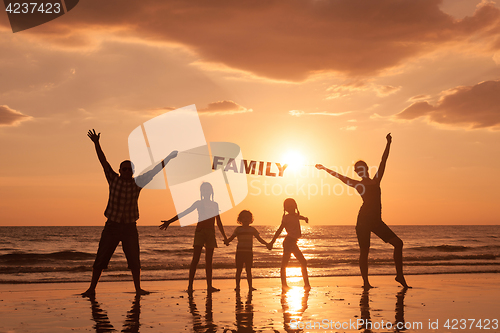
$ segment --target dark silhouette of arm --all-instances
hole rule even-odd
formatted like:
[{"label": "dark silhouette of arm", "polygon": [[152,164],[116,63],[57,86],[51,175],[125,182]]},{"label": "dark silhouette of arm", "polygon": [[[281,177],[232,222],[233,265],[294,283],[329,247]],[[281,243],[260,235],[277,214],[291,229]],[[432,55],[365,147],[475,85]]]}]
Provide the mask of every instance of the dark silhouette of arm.
[{"label": "dark silhouette of arm", "polygon": [[298,216],[299,220],[304,220],[307,224],[309,221],[309,219],[308,218],[301,215]]},{"label": "dark silhouette of arm", "polygon": [[224,243],[225,242],[227,241],[227,237],[224,230],[221,220],[220,215],[218,215],[214,218],[216,218],[216,222],[219,229],[224,239]]},{"label": "dark silhouette of arm", "polygon": [[276,240],[280,235],[282,232],[284,228],[283,220],[280,226],[277,231],[276,231],[274,236],[272,240],[267,245],[268,249],[271,250]]},{"label": "dark silhouette of arm", "polygon": [[360,184],[360,181],[354,180],[350,178],[340,174],[337,172],[329,169],[325,167],[321,164],[316,164],[315,168],[316,167],[319,170],[324,170],[331,175],[337,178],[347,185],[353,187],[358,186],[356,185]]},{"label": "dark silhouette of arm", "polygon": [[169,161],[177,156],[178,152],[179,151],[172,151],[166,158],[159,163],[152,169],[151,170],[144,173],[135,178],[136,184],[141,187],[145,186],[167,165]]},{"label": "dark silhouette of arm", "polygon": [[263,239],[262,238],[258,232],[254,235],[257,240],[262,244],[266,246],[269,244]]},{"label": "dark silhouette of arm", "polygon": [[93,130],[89,130],[87,134],[90,139],[91,139],[95,146],[95,148],[99,161],[104,169],[106,169],[109,165],[109,164],[106,159],[105,155],[100,145],[100,133],[96,134],[95,129],[91,129]]},{"label": "dark silhouette of arm", "polygon": [[390,150],[390,146],[392,142],[392,137],[390,133],[386,135],[386,138],[387,142],[386,147],[382,156],[382,159],[377,172],[374,178],[375,179],[379,182],[380,182],[384,174],[386,166],[386,164],[389,154]]},{"label": "dark silhouette of arm", "polygon": [[158,227],[162,230],[167,229],[168,226],[172,223],[176,221],[180,218],[181,218],[190,213],[196,209],[199,202],[200,201],[197,201],[194,203],[188,208],[182,212],[178,214],[172,218],[168,220],[163,220],[160,222],[164,222]]},{"label": "dark silhouette of arm", "polygon": [[235,229],[233,233],[228,239],[224,241],[225,245],[228,246],[233,239],[234,241],[234,239],[236,236],[236,230],[238,229]]}]

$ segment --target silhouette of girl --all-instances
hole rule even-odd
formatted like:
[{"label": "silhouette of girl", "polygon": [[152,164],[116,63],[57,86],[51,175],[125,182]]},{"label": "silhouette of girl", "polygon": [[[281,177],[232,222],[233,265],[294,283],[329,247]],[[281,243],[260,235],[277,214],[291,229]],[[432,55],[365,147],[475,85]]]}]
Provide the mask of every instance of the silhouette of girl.
[{"label": "silhouette of girl", "polygon": [[301,237],[301,233],[300,220],[305,220],[308,224],[308,218],[300,215],[296,201],[291,198],[287,198],[284,202],[284,212],[281,224],[274,236],[271,242],[267,246],[270,251],[273,247],[274,243],[285,227],[287,234],[283,242],[283,255],[280,274],[281,277],[282,287],[285,291],[289,288],[286,281],[286,269],[292,253],[300,263],[305,289],[311,289],[309,282],[307,268],[307,262],[297,244],[298,239]]},{"label": "silhouette of girl", "polygon": [[403,254],[402,256],[403,242],[382,220],[381,215],[381,194],[380,183],[384,173],[392,139],[390,132],[386,137],[387,142],[380,165],[376,174],[373,178],[369,178],[368,166],[365,162],[361,160],[355,163],[355,171],[360,178],[361,176],[361,181],[351,179],[327,168],[320,164],[315,165],[317,169],[324,170],[334,177],[336,177],[349,186],[354,187],[362,197],[363,203],[360,209],[357,220],[356,230],[360,251],[359,265],[364,284],[365,289],[372,288],[368,279],[368,259],[371,231],[387,243],[390,243],[394,248],[394,260],[397,274],[395,280],[400,283],[403,287],[408,288],[403,272]]},{"label": "silhouette of girl", "polygon": [[198,213],[198,222],[196,227],[193,246],[194,250],[192,261],[190,266],[188,292],[192,292],[194,279],[197,267],[204,245],[206,250],[205,256],[206,264],[205,271],[206,269],[207,292],[214,292],[220,290],[212,286],[212,268],[213,254],[214,250],[217,246],[215,234],[215,221],[226,243],[227,239],[220,217],[218,204],[214,200],[214,193],[212,185],[207,182],[203,182],[200,187],[200,192],[201,200],[198,200],[187,209],[169,220],[165,221],[160,225],[160,229],[164,230],[173,222],[197,209]]}]

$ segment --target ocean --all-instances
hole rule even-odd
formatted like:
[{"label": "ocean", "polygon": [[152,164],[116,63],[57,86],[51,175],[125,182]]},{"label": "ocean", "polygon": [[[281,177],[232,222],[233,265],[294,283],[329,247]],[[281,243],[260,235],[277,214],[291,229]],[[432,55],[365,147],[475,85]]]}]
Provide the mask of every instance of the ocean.
[{"label": "ocean", "polygon": [[[0,283],[30,283],[89,282],[102,227],[51,226],[47,227],[0,227]],[[480,226],[462,226],[389,226],[404,242],[404,264],[405,274],[422,274],[500,272],[500,225]],[[194,227],[171,226],[165,231],[161,231],[155,226],[139,226],[142,273],[142,280],[170,280],[187,279],[193,248]],[[308,261],[309,276],[350,276],[359,275],[358,260],[358,247],[354,226],[332,226],[302,225],[303,238],[298,243]],[[254,239],[254,278],[265,277],[279,277],[283,236],[281,236],[271,251]],[[395,271],[392,259],[392,247],[373,235],[370,253],[370,275],[394,275]],[[218,246],[214,255],[214,278],[233,278],[235,271],[234,259],[237,239],[227,247],[223,244],[222,237],[217,230]],[[111,260],[109,267],[102,276],[101,281],[119,281],[132,280],[120,245]],[[266,241],[270,241],[278,226],[255,226]],[[293,258],[287,271],[287,276],[301,276],[298,262]],[[202,255],[196,278],[204,278],[204,256]],[[226,234],[230,236],[236,226],[225,226]]]}]

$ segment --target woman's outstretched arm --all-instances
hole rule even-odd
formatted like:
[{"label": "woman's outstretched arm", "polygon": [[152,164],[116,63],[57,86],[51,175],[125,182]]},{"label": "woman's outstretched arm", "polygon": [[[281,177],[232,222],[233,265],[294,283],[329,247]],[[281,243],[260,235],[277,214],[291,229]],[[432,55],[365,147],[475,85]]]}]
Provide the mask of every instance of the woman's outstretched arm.
[{"label": "woman's outstretched arm", "polygon": [[315,167],[319,170],[324,170],[331,175],[337,178],[349,186],[354,187],[360,183],[360,181],[355,180],[340,174],[337,172],[329,169],[325,167],[321,164],[316,164]]},{"label": "woman's outstretched arm", "polygon": [[392,137],[390,133],[386,135],[387,144],[386,142],[386,147],[382,156],[382,159],[378,169],[377,173],[374,178],[380,182],[384,174],[386,166],[386,164],[389,154],[390,150],[390,146],[392,142]]}]

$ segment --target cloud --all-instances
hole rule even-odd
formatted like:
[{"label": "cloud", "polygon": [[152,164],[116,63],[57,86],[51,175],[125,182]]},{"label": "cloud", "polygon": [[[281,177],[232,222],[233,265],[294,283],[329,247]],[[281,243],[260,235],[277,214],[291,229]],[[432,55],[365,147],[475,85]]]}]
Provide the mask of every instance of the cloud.
[{"label": "cloud", "polygon": [[307,112],[300,110],[291,110],[287,113],[289,113],[289,115],[298,117],[303,116],[317,115],[324,116],[340,116],[351,113],[351,111],[337,113],[325,111],[319,112]]},{"label": "cloud", "polygon": [[[230,115],[240,113],[253,112],[253,109],[249,109],[242,106],[230,100],[219,101],[210,103],[204,108],[198,108],[197,110],[200,115]],[[166,106],[168,107],[155,108],[149,111],[156,115],[161,114],[178,109],[177,107]]]},{"label": "cloud", "polygon": [[[59,19],[27,31],[25,35],[70,47],[86,46],[107,34],[113,34],[117,37],[151,44],[160,42],[183,47],[192,51],[199,57],[199,61],[245,71],[262,77],[292,81],[301,81],[314,74],[329,72],[343,73],[350,76],[373,75],[402,64],[409,59],[434,51],[451,43],[475,45],[482,43],[500,50],[500,45],[494,45],[500,34],[500,10],[490,3],[482,2],[473,15],[458,20],[440,10],[441,0],[381,0],[375,1],[357,0],[341,1],[291,0],[287,1],[275,0],[261,2],[224,0],[216,1],[194,0],[142,0],[139,6],[136,1],[110,0],[104,4],[100,2],[87,2],[70,13],[72,19]],[[383,94],[392,90],[388,88],[379,90]]]},{"label": "cloud", "polygon": [[328,95],[327,99],[334,99],[348,96],[356,92],[365,91],[369,89],[368,85],[365,81],[361,80],[357,80],[349,82],[339,85],[333,85],[327,89]]},{"label": "cloud", "polygon": [[18,111],[14,110],[10,108],[6,105],[0,105],[0,126],[15,126],[19,125],[22,121],[25,121],[30,119],[33,117],[25,115]]},{"label": "cloud", "polygon": [[434,106],[427,101],[417,101],[393,117],[397,119],[402,120],[413,120],[421,117],[425,117],[432,123],[471,128],[475,129],[480,128],[491,128],[496,129],[500,128],[500,80],[486,81],[472,86],[461,86],[442,92],[439,99]]},{"label": "cloud", "polygon": [[396,92],[400,90],[401,88],[401,86],[397,86],[383,85],[376,85],[372,88],[378,93],[376,94],[382,97],[387,96]]},{"label": "cloud", "polygon": [[204,114],[217,115],[230,115],[240,113],[253,112],[253,109],[248,109],[230,100],[225,100],[209,103],[207,107],[199,109],[198,110],[202,116]]},{"label": "cloud", "polygon": [[385,118],[377,113],[375,113],[371,115],[370,115],[369,119],[382,119]]},{"label": "cloud", "polygon": [[376,92],[379,97],[384,97],[394,93],[401,89],[400,85],[398,87],[387,85],[379,85],[369,82],[365,80],[355,80],[339,85],[333,85],[327,89],[328,94],[327,99],[334,99],[349,96],[355,93],[360,92],[367,91],[371,90]]},{"label": "cloud", "polygon": [[[15,106],[19,110],[36,118],[49,117],[58,114],[66,114],[72,118],[78,109],[89,110],[97,119],[110,111],[133,112],[135,117],[143,114],[145,118],[166,112],[169,110],[153,110],[163,106],[173,106],[182,107],[195,103],[199,105],[201,96],[224,96],[228,92],[199,70],[190,65],[190,60],[185,51],[148,45],[110,40],[103,41],[98,49],[90,51],[78,50],[73,52],[61,51],[50,44],[45,46],[35,43],[26,43],[24,31],[19,33],[0,34],[0,77],[10,78],[4,80],[0,79],[0,103]],[[204,91],[194,100],[193,94],[197,91]]]},{"label": "cloud", "polygon": [[416,101],[425,99],[429,99],[432,97],[429,95],[425,95],[421,94],[423,95],[417,95],[412,97],[407,100],[410,101]]}]

